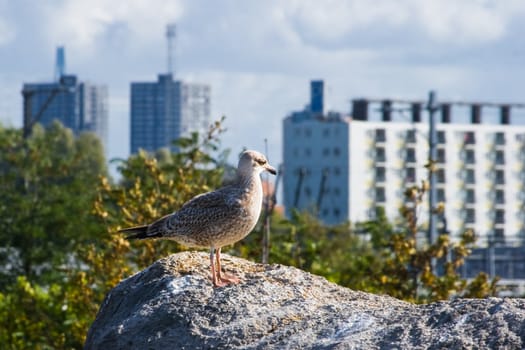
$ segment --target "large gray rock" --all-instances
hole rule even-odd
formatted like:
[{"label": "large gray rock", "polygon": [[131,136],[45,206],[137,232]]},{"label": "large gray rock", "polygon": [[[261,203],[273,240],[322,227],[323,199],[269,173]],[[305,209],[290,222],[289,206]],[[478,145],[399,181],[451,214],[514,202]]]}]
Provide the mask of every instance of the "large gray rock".
[{"label": "large gray rock", "polygon": [[463,299],[420,306],[404,302],[390,297],[352,291],[295,268],[278,265],[263,265],[224,255],[223,266],[227,271],[236,272],[243,280],[242,284],[213,289],[209,276],[209,259],[206,253],[184,252],[158,261],[143,271],[123,281],[107,295],[88,334],[84,349],[200,349],[211,348],[234,349],[270,349],[275,348],[298,349],[312,348],[323,349],[523,349],[525,345],[525,299]]}]

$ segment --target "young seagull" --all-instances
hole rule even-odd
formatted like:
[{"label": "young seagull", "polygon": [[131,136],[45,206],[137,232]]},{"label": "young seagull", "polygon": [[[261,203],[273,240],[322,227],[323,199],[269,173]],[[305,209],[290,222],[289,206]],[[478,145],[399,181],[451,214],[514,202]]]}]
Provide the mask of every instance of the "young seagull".
[{"label": "young seagull", "polygon": [[[132,233],[127,239],[172,239],[183,245],[190,247],[210,247],[210,260],[213,285],[217,287],[240,282],[237,277],[221,273],[220,253],[223,246],[230,245],[242,239],[248,235],[257,223],[260,214],[263,198],[263,191],[260,175],[264,170],[276,175],[276,170],[268,162],[263,154],[252,150],[244,151],[239,160],[235,182],[231,185],[223,187],[214,191],[198,195],[184,204],[180,210],[159,219],[151,224],[123,229],[118,232]],[[214,262],[214,252],[216,260],[216,266]]]}]

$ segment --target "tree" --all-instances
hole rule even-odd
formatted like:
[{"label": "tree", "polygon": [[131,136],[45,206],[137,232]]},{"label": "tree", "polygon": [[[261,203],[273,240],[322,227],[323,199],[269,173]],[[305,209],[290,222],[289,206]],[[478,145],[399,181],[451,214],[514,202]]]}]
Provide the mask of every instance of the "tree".
[{"label": "tree", "polygon": [[99,176],[106,174],[105,160],[101,143],[95,135],[88,133],[82,134],[75,138],[70,130],[55,122],[47,130],[36,124],[31,137],[24,139],[20,130],[4,128],[0,128],[0,191],[2,198],[0,205],[0,263],[7,268],[0,272],[3,287],[20,275],[24,275],[31,281],[45,281],[53,277],[56,267],[63,268],[76,261],[70,253],[87,240],[93,240],[103,227],[94,221],[90,211],[96,194],[96,189],[92,184],[96,182]]},{"label": "tree", "polygon": [[[447,234],[440,234],[436,242],[425,243],[418,242],[418,234],[421,230],[417,216],[428,186],[423,182],[421,186],[413,186],[405,190],[405,201],[400,211],[403,221],[393,232],[389,232],[388,237],[379,238],[379,252],[383,258],[383,262],[377,271],[376,278],[376,285],[385,293],[401,299],[421,303],[447,299],[453,296],[472,297],[484,297],[496,295],[497,278],[490,280],[487,274],[481,273],[470,282],[462,279],[458,271],[464,263],[464,259],[470,254],[469,246],[476,240],[471,230],[465,231],[458,242],[453,243]],[[439,272],[434,266],[436,261],[442,266]],[[379,218],[378,225],[384,226],[384,219]],[[369,223],[369,227],[374,233],[374,225]],[[443,205],[432,210],[443,210]]]}]

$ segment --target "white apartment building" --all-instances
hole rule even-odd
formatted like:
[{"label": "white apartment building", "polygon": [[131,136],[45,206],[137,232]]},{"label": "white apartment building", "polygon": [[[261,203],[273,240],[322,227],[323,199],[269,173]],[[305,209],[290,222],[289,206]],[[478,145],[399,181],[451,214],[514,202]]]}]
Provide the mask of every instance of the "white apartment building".
[{"label": "white apartment building", "polygon": [[[420,107],[409,121],[392,121],[388,115],[380,121],[362,120],[338,113],[327,113],[307,107],[304,111],[293,113],[284,119],[284,169],[283,184],[284,203],[288,214],[295,208],[314,211],[325,224],[337,224],[345,221],[360,222],[372,219],[377,206],[382,206],[390,219],[399,218],[399,209],[403,202],[406,188],[428,179],[428,124],[420,119],[425,114]],[[446,229],[455,239],[467,228],[472,228],[478,237],[478,244],[485,244],[488,238],[502,244],[517,244],[525,239],[525,126],[505,124],[481,124],[479,107],[473,106],[473,123],[450,123],[450,105],[445,113],[441,115],[437,124],[437,169],[436,173],[437,201],[445,204],[444,215],[438,218],[438,230]],[[427,222],[428,200],[421,207],[421,223]],[[508,123],[509,114],[507,109],[506,119]]]}]

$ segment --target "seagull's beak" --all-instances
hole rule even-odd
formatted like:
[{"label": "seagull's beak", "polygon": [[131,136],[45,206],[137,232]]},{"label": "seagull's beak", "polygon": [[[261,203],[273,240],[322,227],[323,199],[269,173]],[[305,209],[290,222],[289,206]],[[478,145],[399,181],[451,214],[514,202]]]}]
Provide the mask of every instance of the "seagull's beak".
[{"label": "seagull's beak", "polygon": [[270,165],[268,164],[267,163],[264,167],[265,170],[274,175],[278,174],[277,173],[276,169]]}]

